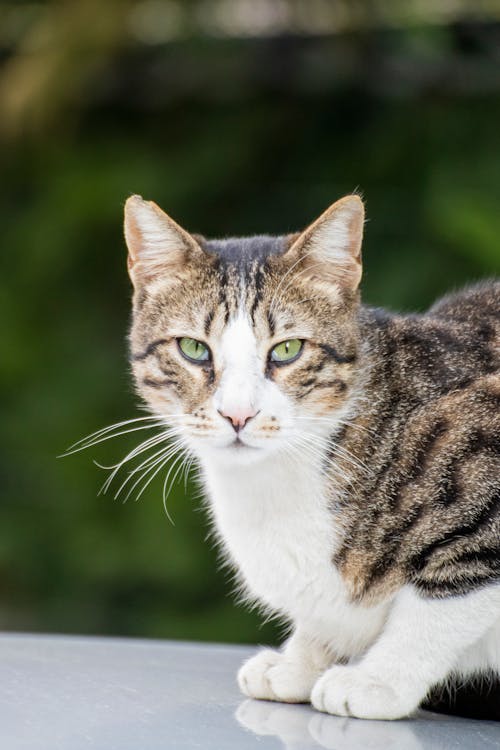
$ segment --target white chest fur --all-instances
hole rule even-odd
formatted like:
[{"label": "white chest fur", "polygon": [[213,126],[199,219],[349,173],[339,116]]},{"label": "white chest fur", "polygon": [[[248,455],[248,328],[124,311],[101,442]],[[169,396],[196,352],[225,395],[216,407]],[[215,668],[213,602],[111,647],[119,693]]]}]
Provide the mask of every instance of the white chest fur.
[{"label": "white chest fur", "polygon": [[204,469],[217,531],[229,556],[241,574],[250,597],[258,600],[270,610],[281,614],[345,656],[359,654],[375,639],[383,625],[386,607],[366,608],[349,603],[343,580],[332,562],[337,538],[335,516],[328,509],[321,475],[314,466],[300,465],[285,458],[273,458],[264,463],[247,467],[219,467],[211,462],[205,462]]}]

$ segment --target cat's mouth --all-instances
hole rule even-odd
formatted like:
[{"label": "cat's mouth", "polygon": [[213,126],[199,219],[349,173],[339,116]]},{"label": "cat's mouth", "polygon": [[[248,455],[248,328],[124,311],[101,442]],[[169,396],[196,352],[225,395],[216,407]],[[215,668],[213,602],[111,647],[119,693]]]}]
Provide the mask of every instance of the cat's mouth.
[{"label": "cat's mouth", "polygon": [[237,435],[234,440],[227,446],[238,450],[248,449],[253,450],[259,449],[255,446],[252,446],[247,443],[243,441],[239,435]]}]

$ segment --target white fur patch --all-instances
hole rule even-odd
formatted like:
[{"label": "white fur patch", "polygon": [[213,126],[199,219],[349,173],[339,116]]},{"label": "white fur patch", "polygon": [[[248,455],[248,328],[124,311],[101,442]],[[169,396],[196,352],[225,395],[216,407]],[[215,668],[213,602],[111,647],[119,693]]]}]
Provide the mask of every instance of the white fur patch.
[{"label": "white fur patch", "polygon": [[332,563],[337,537],[335,518],[327,504],[318,459],[305,455],[302,460],[280,454],[246,467],[203,461],[204,474],[218,534],[232,562],[240,572],[244,592],[250,599],[262,603],[268,611],[280,614],[310,635],[310,640],[318,640],[338,655],[345,657],[361,653],[376,638],[384,621],[386,606],[366,608],[350,603],[342,578]]},{"label": "white fur patch", "polygon": [[[315,708],[332,714],[372,719],[397,719],[412,713],[426,696],[431,687],[443,681],[453,673],[464,674],[462,656],[467,649],[476,649],[492,627],[498,628],[500,608],[500,586],[495,585],[464,596],[429,600],[421,597],[410,587],[403,588],[395,598],[385,626],[378,639],[359,663],[352,666],[334,666],[325,672],[313,688],[311,699]],[[491,663],[490,668],[499,666]]]},{"label": "white fur patch", "polygon": [[259,398],[264,386],[264,379],[262,364],[257,355],[257,345],[254,333],[246,314],[242,311],[230,322],[223,333],[217,355],[218,360],[216,364],[223,372],[220,384],[214,397],[214,407],[227,414],[243,411],[257,411],[259,407]]}]

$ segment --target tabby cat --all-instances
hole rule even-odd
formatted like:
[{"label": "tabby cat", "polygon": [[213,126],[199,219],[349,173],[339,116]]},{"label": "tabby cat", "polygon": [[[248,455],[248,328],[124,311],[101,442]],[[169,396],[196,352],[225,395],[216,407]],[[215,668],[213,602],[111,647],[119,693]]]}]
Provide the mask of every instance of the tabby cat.
[{"label": "tabby cat", "polygon": [[361,305],[359,293],[364,212],[361,198],[352,194],[336,202],[301,234],[213,240],[185,232],[155,204],[135,195],[127,201],[125,220],[129,272],[135,289],[130,339],[132,367],[138,390],[152,412],[171,426],[183,447],[199,462],[217,535],[248,599],[291,623],[290,637],[280,650],[263,650],[243,664],[237,678],[243,694],[259,699],[310,703],[322,712],[373,719],[394,719],[411,714],[437,686],[478,676],[496,677],[500,669],[500,281],[485,282],[439,300],[425,315],[398,315]]}]

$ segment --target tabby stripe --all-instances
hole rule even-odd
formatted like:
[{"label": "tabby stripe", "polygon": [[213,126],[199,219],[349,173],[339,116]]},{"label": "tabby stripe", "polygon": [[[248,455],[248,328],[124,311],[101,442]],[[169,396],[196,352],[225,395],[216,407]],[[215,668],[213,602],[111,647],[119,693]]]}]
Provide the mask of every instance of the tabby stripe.
[{"label": "tabby stripe", "polygon": [[275,319],[273,314],[271,311],[267,311],[267,320],[269,328],[270,336],[273,337],[275,333],[275,326],[276,328]]},{"label": "tabby stripe", "polygon": [[220,277],[220,287],[218,303],[224,308],[224,325],[227,325],[230,315],[230,310],[228,301],[226,293],[228,282],[228,276],[226,267],[219,261],[218,266]]},{"label": "tabby stripe", "polygon": [[255,274],[254,282],[255,288],[255,295],[250,311],[250,317],[254,325],[255,323],[255,314],[256,310],[262,299],[263,284],[264,276],[263,269],[260,265],[256,267]]},{"label": "tabby stripe", "polygon": [[384,549],[384,553],[375,562],[372,566],[363,584],[362,596],[379,580],[394,567],[400,565],[396,555],[404,542],[402,537],[412,531],[416,523],[422,518],[424,511],[423,506],[415,506],[397,529],[392,529],[384,535],[381,545]]},{"label": "tabby stripe", "polygon": [[313,384],[304,391],[297,394],[296,398],[300,399],[304,398],[312,392],[321,388],[337,388],[338,391],[342,392],[346,390],[347,384],[339,379],[332,382],[318,382],[314,379],[313,379],[303,384],[298,384],[304,386],[312,382]]},{"label": "tabby stripe", "polygon": [[436,502],[448,507],[454,503],[459,499],[460,495],[455,478],[456,471],[465,458],[463,457],[454,459],[449,465],[447,470],[451,472],[445,476],[439,486],[438,493],[436,497]]},{"label": "tabby stripe", "polygon": [[135,298],[134,297],[134,302],[135,306],[138,311],[141,309],[145,302],[148,296],[147,292],[146,290],[142,288],[137,294]]},{"label": "tabby stripe", "polygon": [[[400,440],[394,441],[390,449],[389,455],[382,465],[369,492],[371,496],[378,492],[387,499],[387,504],[373,509],[372,524],[375,525],[379,516],[385,513],[388,506],[395,511],[399,505],[401,493],[407,485],[417,480],[426,468],[427,458],[436,440],[447,431],[447,423],[443,420],[438,420],[428,432],[425,440],[415,455],[412,465],[409,470],[399,477],[395,483],[393,478],[387,476],[390,470],[400,462]],[[393,543],[388,551],[383,552],[384,566],[378,559],[372,568],[374,572],[369,574],[368,581],[373,581],[385,573],[392,565],[397,547]],[[383,418],[383,429],[379,428],[380,439],[379,444],[383,444],[383,433],[384,429],[390,428],[394,421],[391,414],[392,408],[388,413],[388,418]],[[402,527],[390,531],[388,535],[398,537],[407,530],[407,521],[405,520]],[[340,551],[337,557],[338,563],[344,562],[350,549],[345,545]],[[351,529],[351,534],[355,534],[364,520],[361,516]],[[377,445],[374,441],[374,452]],[[387,539],[387,543],[391,540]]]},{"label": "tabby stripe", "polygon": [[299,383],[299,386],[303,388],[308,388],[308,387],[317,383],[317,379],[313,377]]},{"label": "tabby stripe", "polygon": [[470,453],[477,453],[486,450],[498,455],[500,452],[500,438],[495,434],[491,435],[487,435],[480,429],[476,429],[471,432],[468,438],[468,449]]},{"label": "tabby stripe", "polygon": [[478,391],[484,399],[485,402],[490,402],[495,409],[500,409],[500,393],[492,390],[486,389],[482,389]]},{"label": "tabby stripe", "polygon": [[302,368],[306,372],[312,372],[317,373],[321,371],[324,367],[327,360],[326,358],[317,363],[318,364],[311,364]]},{"label": "tabby stripe", "polygon": [[437,440],[447,432],[448,428],[448,422],[444,419],[438,419],[430,429],[427,428],[426,434],[416,451],[412,461],[412,465],[408,475],[408,483],[413,482],[419,479],[423,473],[428,467],[428,460]]},{"label": "tabby stripe", "polygon": [[459,469],[463,467],[468,458],[479,453],[486,452],[490,452],[496,454],[500,453],[500,441],[496,435],[491,436],[485,435],[482,430],[477,429],[472,431],[467,437],[467,441],[459,456],[453,458],[449,463],[447,468],[447,472],[440,486],[437,501],[445,506],[448,506],[455,502],[460,496],[459,490],[456,480],[456,474]]},{"label": "tabby stripe", "polygon": [[331,358],[335,360],[339,364],[354,363],[357,358],[356,354],[341,355],[337,351],[333,346],[326,344],[319,344],[320,348]]},{"label": "tabby stripe", "polygon": [[132,353],[132,359],[135,361],[140,361],[144,360],[154,352],[158,346],[168,343],[168,339],[158,339],[149,344],[145,350],[141,353],[137,354]]},{"label": "tabby stripe", "polygon": [[169,386],[176,386],[178,382],[170,379],[157,380],[150,378],[142,378],[142,383],[148,387],[157,388],[163,388]]},{"label": "tabby stripe", "polygon": [[[402,523],[385,533],[380,546],[383,552],[380,558],[376,560],[368,574],[365,586],[365,591],[390,570],[397,562],[397,554],[402,544],[403,536],[407,534],[422,516],[425,508],[421,505],[413,508],[409,516],[403,519]],[[418,480],[426,468],[428,456],[438,438],[447,432],[448,427],[444,420],[438,420],[427,434],[425,439],[413,457],[412,464],[408,471],[401,474],[398,481],[391,483],[389,487],[382,491],[386,497],[390,508],[395,511],[399,506],[402,492],[404,488]]]},{"label": "tabby stripe", "polygon": [[205,319],[204,326],[204,331],[206,336],[208,337],[210,333],[211,326],[214,316],[214,312],[210,311],[207,315]]},{"label": "tabby stripe", "polygon": [[479,515],[473,521],[459,525],[443,536],[426,546],[409,560],[408,567],[414,571],[421,572],[424,568],[432,555],[438,548],[441,549],[448,547],[458,538],[476,533],[480,529],[491,522],[500,512],[500,487],[489,499]]},{"label": "tabby stripe", "polygon": [[462,552],[459,556],[454,559],[454,563],[484,563],[492,565],[496,571],[500,568],[500,545],[495,546],[489,546],[475,550],[469,550]]},{"label": "tabby stripe", "polygon": [[[408,485],[418,480],[427,468],[429,455],[431,454],[437,440],[446,433],[448,426],[446,420],[438,420],[429,430],[428,428],[426,435],[421,437],[422,442],[412,457],[411,465],[408,470],[400,472],[399,479],[390,478],[389,487],[382,489],[382,493],[386,497],[391,508],[395,509],[399,506],[402,492]],[[384,478],[391,467],[401,461],[400,454],[400,446],[399,442],[395,442],[389,461],[384,464],[383,470]],[[382,481],[377,481],[374,489],[379,489],[382,485]]]},{"label": "tabby stripe", "polygon": [[461,596],[476,590],[486,585],[491,584],[495,577],[487,573],[481,574],[469,574],[467,578],[457,579],[456,574],[449,581],[418,579],[415,583],[417,590],[424,596],[435,598],[443,598],[453,596]]}]

